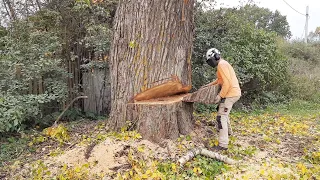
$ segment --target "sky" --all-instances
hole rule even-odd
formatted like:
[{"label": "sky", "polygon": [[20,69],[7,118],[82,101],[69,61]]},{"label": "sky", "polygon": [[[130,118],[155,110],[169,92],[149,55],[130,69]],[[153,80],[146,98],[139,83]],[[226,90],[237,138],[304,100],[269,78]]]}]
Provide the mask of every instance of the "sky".
[{"label": "sky", "polygon": [[[292,9],[282,0],[253,0],[258,6],[268,8],[273,11],[278,10],[281,14],[286,16],[289,23],[292,34],[292,39],[300,38],[304,38],[304,31],[306,16],[298,13]],[[289,4],[295,9],[301,13],[306,15],[306,6],[309,6],[309,17],[310,15],[309,21],[308,32],[313,31],[320,26],[320,0],[284,0]],[[222,7],[235,7],[241,4],[240,3],[239,0],[217,0],[217,8]],[[242,3],[247,1],[242,0]]]}]

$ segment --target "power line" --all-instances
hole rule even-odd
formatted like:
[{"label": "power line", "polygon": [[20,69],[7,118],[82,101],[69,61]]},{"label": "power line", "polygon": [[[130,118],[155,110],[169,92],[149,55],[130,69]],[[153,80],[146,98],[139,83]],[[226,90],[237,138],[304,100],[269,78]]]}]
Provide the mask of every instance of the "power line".
[{"label": "power line", "polygon": [[291,5],[284,0],[283,0],[289,7],[298,13],[304,16],[306,15],[302,13],[293,8]]}]

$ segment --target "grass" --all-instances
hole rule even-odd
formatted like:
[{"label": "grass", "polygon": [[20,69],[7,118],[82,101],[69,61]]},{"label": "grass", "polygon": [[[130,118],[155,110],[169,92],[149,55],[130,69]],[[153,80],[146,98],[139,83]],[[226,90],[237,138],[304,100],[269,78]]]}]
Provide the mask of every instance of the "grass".
[{"label": "grass", "polygon": [[21,136],[17,136],[11,137],[1,138],[0,143],[1,141],[0,152],[0,163],[0,167],[3,166],[8,162],[18,158],[24,153],[31,153],[35,151],[36,150],[28,146],[28,144],[31,140],[31,138],[30,136],[20,135]]},{"label": "grass", "polygon": [[[268,106],[266,109],[256,109],[253,111],[249,113],[251,114],[272,113],[279,113],[283,115],[305,116],[314,115],[320,115],[320,103],[315,102],[311,102],[300,100],[294,100],[288,103],[273,105]],[[242,112],[241,110],[237,112]]]},{"label": "grass", "polygon": [[[255,160],[253,164],[245,164],[241,167],[229,167],[218,161],[200,156],[187,163],[183,169],[179,169],[174,161],[163,162],[155,160],[152,166],[148,166],[140,159],[135,159],[133,155],[129,160],[133,169],[122,172],[117,175],[119,179],[123,178],[128,179],[147,177],[158,177],[162,179],[198,179],[210,179],[216,176],[222,175],[233,179],[236,174],[241,174],[240,179],[251,178],[279,179],[280,178],[289,179],[297,176],[309,178],[320,177],[319,172],[320,152],[316,149],[320,147],[320,142],[316,134],[310,133],[319,130],[320,104],[312,102],[300,101],[296,100],[286,104],[276,105],[270,106],[266,109],[259,109],[249,112],[235,111],[231,113],[232,124],[236,135],[230,138],[229,149],[227,153],[228,156],[238,160]],[[49,145],[53,147],[44,154],[53,153],[54,148],[58,141],[41,141],[43,136],[37,132],[33,131],[18,134],[20,135],[10,136],[0,139],[1,144],[0,147],[0,180],[1,178],[1,170],[5,166],[9,165],[4,173],[13,171],[10,167],[16,161],[26,161],[29,157],[27,156],[37,154],[37,158],[41,161],[44,157],[38,152],[45,146]],[[78,121],[77,123],[73,122],[65,124],[68,128],[71,140],[79,139],[83,142],[82,135],[86,135],[93,140],[99,139],[99,136],[89,135],[99,131],[104,132],[103,123],[104,121],[88,124],[88,121]],[[28,163],[35,164],[34,170],[29,172],[30,176],[42,178],[50,171],[42,163],[36,159],[29,160]],[[298,162],[289,163],[277,158],[273,163],[273,158],[266,156],[267,161],[259,161],[256,156],[263,151],[280,156],[283,158],[290,158],[294,156],[298,158]],[[81,174],[82,170],[76,167],[75,169],[65,168],[60,169],[62,177],[88,176],[88,173]],[[136,138],[138,134],[132,134],[124,130],[123,132],[112,134],[120,141]],[[197,114],[198,118],[204,118],[210,120],[215,115],[208,113]],[[91,167],[82,167],[89,172]],[[258,175],[254,169],[255,167],[259,168]],[[217,134],[213,133],[211,138],[216,138]],[[192,141],[194,138],[189,137],[186,141]],[[287,170],[297,171],[297,173],[287,172]],[[35,144],[30,146],[30,141]],[[311,163],[312,168],[309,168]]]},{"label": "grass", "polygon": [[296,115],[303,116],[316,115],[320,115],[320,103],[310,102],[303,101],[299,100],[295,100],[287,104],[275,106],[276,107],[270,107],[266,110],[272,112],[277,112],[286,115]]}]

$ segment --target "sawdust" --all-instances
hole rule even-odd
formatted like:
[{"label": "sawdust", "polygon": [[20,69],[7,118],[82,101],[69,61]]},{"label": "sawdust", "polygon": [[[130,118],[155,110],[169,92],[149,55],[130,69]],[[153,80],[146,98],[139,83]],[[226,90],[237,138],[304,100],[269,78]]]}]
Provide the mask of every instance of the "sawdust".
[{"label": "sawdust", "polygon": [[80,146],[68,151],[61,155],[56,157],[49,158],[46,162],[55,162],[56,166],[61,166],[65,164],[69,167],[80,166],[86,163],[96,164],[90,168],[91,173],[109,173],[122,166],[128,165],[128,153],[129,149],[134,150],[141,148],[144,151],[141,151],[141,157],[146,158],[145,160],[151,159],[150,157],[163,160],[168,159],[175,159],[177,154],[176,151],[177,151],[176,146],[174,142],[170,140],[166,140],[159,144],[155,144],[147,140],[135,141],[120,141],[110,138],[109,138],[94,147],[88,159],[85,158],[86,147]]},{"label": "sawdust", "polygon": [[63,155],[53,158],[53,162],[56,162],[69,165],[82,164],[85,162],[84,156],[85,148],[86,147],[78,147],[74,149],[72,149],[64,153]]},{"label": "sawdust", "polygon": [[116,143],[113,141],[109,139],[104,142],[94,147],[94,148],[89,159],[88,158],[88,162],[96,162],[97,164],[92,170],[92,172],[97,173],[103,172],[107,172],[111,171],[108,169],[114,166],[118,166],[122,164],[126,163],[126,159],[123,157],[116,157],[114,156],[117,151],[123,146],[122,143]]}]

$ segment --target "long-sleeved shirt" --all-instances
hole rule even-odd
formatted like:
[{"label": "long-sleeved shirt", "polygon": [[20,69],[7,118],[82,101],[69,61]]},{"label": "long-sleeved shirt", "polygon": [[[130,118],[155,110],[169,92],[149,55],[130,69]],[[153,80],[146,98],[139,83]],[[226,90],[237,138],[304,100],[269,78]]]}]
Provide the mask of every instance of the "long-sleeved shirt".
[{"label": "long-sleeved shirt", "polygon": [[222,98],[230,97],[241,96],[241,91],[238,80],[236,76],[235,72],[232,66],[226,61],[222,59],[221,59],[217,67],[217,80],[212,83],[213,84],[219,84],[223,87],[222,88],[219,94],[221,97]]}]

